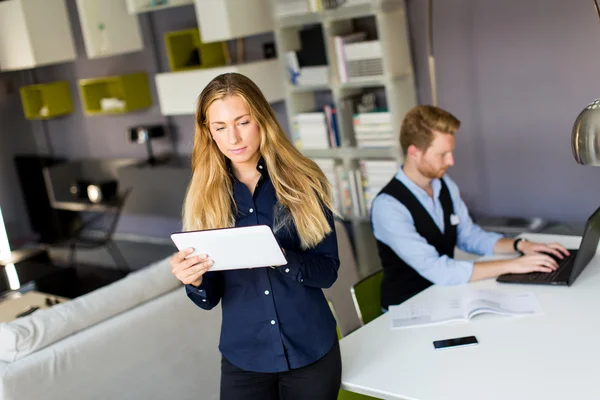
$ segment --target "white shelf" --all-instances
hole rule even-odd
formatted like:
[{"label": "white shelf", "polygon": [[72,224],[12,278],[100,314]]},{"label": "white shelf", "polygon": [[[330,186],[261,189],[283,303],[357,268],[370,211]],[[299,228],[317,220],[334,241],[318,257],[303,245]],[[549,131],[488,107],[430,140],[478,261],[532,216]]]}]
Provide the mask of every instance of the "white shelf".
[{"label": "white shelf", "polygon": [[313,24],[322,23],[323,19],[322,13],[318,13],[310,12],[312,13],[294,14],[287,15],[281,16],[276,16],[276,27],[279,29],[302,26],[303,25],[309,25]]},{"label": "white shelf", "polygon": [[87,57],[92,59],[139,51],[144,48],[140,27],[137,16],[129,14],[124,0],[77,0],[77,8],[83,36]]},{"label": "white shelf", "polygon": [[177,7],[194,4],[194,0],[169,0],[167,4],[152,6],[150,4],[150,0],[127,0],[127,7],[129,14],[136,14],[141,13],[152,12],[166,9],[170,8]]},{"label": "white shelf", "polygon": [[323,19],[326,21],[335,21],[373,16],[374,16],[380,8],[379,3],[389,3],[394,4],[394,2],[374,0],[374,1],[368,3],[348,6],[341,6],[334,9],[323,11]]},{"label": "white shelf", "polygon": [[65,0],[9,0],[0,2],[0,70],[6,71],[27,69],[50,64],[72,61],[76,59],[76,53],[66,6]]},{"label": "white shelf", "polygon": [[247,76],[256,83],[270,103],[284,100],[284,79],[280,64],[277,59],[249,63],[216,68],[200,69],[187,71],[157,74],[155,78],[160,108],[163,115],[189,115],[195,113],[195,104],[201,92],[210,81],[220,74],[236,72]]},{"label": "white shelf", "polygon": [[[275,32],[278,53],[281,59],[281,69],[285,74],[286,109],[288,121],[293,121],[297,114],[319,110],[326,103],[333,101],[336,109],[336,121],[341,147],[330,149],[301,149],[302,154],[314,159],[335,159],[335,185],[340,191],[338,198],[342,198],[348,189],[354,193],[349,196],[352,200],[351,215],[345,215],[344,219],[353,223],[359,269],[365,274],[379,267],[376,247],[364,204],[360,204],[364,196],[358,172],[360,168],[359,160],[389,160],[401,165],[403,157],[399,142],[394,139],[394,145],[387,148],[358,148],[353,146],[356,141],[353,127],[352,114],[357,111],[345,100],[362,93],[367,89],[375,89],[378,95],[385,92],[386,105],[391,115],[392,132],[399,134],[402,120],[407,111],[416,105],[417,101],[404,0],[373,0],[365,3],[339,7],[332,10],[275,17]],[[370,17],[366,24],[374,23],[381,47],[383,75],[343,83],[339,81],[337,68],[338,64],[334,38],[352,33],[353,26],[352,19]],[[304,25],[322,24],[327,61],[331,72],[329,85],[291,86],[286,72],[285,52],[300,50],[300,31]],[[319,92],[329,91],[326,96]]]},{"label": "white shelf", "polygon": [[304,93],[308,92],[321,91],[332,90],[332,85],[299,85],[295,86],[287,83],[286,87],[286,91],[290,93]]},{"label": "white shelf", "polygon": [[200,35],[203,42],[208,43],[228,40],[270,32],[272,32],[274,28],[273,16],[270,1],[266,0],[195,0],[195,6],[197,19],[200,30]]},{"label": "white shelf", "polygon": [[349,160],[370,159],[385,159],[396,160],[401,158],[401,152],[398,147],[382,148],[367,148],[345,147],[339,147],[341,148],[323,149],[301,149],[302,153],[311,158],[333,158]]}]

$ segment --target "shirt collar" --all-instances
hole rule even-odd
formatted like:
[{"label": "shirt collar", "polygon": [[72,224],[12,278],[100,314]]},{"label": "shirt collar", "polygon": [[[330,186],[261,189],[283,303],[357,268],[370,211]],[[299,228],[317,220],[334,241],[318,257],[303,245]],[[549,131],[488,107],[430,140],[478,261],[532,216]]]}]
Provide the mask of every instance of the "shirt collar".
[{"label": "shirt collar", "polygon": [[[404,173],[403,169],[404,165],[402,165],[394,177],[401,182],[415,195],[422,198],[429,198],[429,196],[425,190],[420,187],[415,183]],[[441,180],[436,178],[432,180],[431,184],[433,190],[434,198],[438,199],[441,191]]]},{"label": "shirt collar", "polygon": [[[261,156],[258,162],[256,167],[257,171],[261,174],[262,178],[268,176],[267,171],[267,166],[265,161],[263,157]],[[226,158],[226,163],[227,171],[230,177],[234,179],[236,179],[233,173],[231,162],[230,158]]]}]

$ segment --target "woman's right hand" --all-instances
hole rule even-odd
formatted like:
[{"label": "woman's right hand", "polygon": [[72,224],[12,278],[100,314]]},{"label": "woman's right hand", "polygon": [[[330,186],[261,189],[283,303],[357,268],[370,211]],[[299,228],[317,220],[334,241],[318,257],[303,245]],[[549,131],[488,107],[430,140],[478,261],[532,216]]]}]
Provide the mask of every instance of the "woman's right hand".
[{"label": "woman's right hand", "polygon": [[550,273],[558,268],[557,262],[549,256],[541,253],[534,254],[522,256],[513,260],[508,261],[508,268],[510,273],[516,274],[520,274],[534,272],[543,272]]},{"label": "woman's right hand", "polygon": [[170,263],[172,268],[172,272],[176,277],[179,280],[184,284],[188,284],[198,287],[202,282],[202,275],[213,266],[213,260],[209,259],[207,254],[203,254],[185,259],[187,256],[194,252],[194,248],[189,248],[180,251],[172,256]]}]

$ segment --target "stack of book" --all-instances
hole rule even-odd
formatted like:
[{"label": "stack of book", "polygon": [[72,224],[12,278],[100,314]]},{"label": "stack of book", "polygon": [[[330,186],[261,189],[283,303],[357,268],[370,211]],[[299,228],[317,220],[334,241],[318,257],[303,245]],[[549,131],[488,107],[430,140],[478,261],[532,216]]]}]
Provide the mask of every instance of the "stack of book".
[{"label": "stack of book", "polygon": [[365,32],[357,32],[346,35],[334,37],[334,46],[336,55],[338,75],[341,83],[350,82],[363,81],[382,77],[384,72],[383,69],[383,58],[381,44],[379,40],[367,40],[367,36]]},{"label": "stack of book", "polygon": [[321,158],[317,159],[312,159],[320,168],[328,180],[331,186],[334,207],[337,211],[341,213],[342,207],[340,195],[341,194],[340,187],[340,182],[337,177],[338,171],[336,164],[334,159],[326,159]]},{"label": "stack of book", "polygon": [[298,149],[321,149],[336,148],[340,147],[339,131],[338,131],[334,107],[330,105],[325,105],[323,111],[313,112],[301,113],[294,116],[292,125],[293,141]]},{"label": "stack of book", "polygon": [[399,165],[397,161],[389,160],[360,160],[360,169],[362,178],[363,198],[365,210],[367,215],[369,214],[371,208],[372,202],[375,197],[381,190],[395,175],[399,169]]},{"label": "stack of book", "polygon": [[362,148],[388,148],[396,145],[396,136],[393,131],[390,111],[382,111],[376,112],[360,113],[354,114],[353,121],[353,126],[357,147]]}]

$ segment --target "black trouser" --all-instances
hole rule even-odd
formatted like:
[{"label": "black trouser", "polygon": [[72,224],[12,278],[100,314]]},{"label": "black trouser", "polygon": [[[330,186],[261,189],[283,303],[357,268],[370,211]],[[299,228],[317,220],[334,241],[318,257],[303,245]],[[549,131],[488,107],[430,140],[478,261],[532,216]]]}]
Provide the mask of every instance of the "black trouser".
[{"label": "black trouser", "polygon": [[237,367],[222,357],[221,372],[221,400],[291,400],[295,399],[302,400],[308,399],[315,400],[336,400],[341,382],[341,358],[339,344],[337,340],[333,347],[325,356],[313,363],[300,368],[278,373],[262,373],[245,371]]}]

